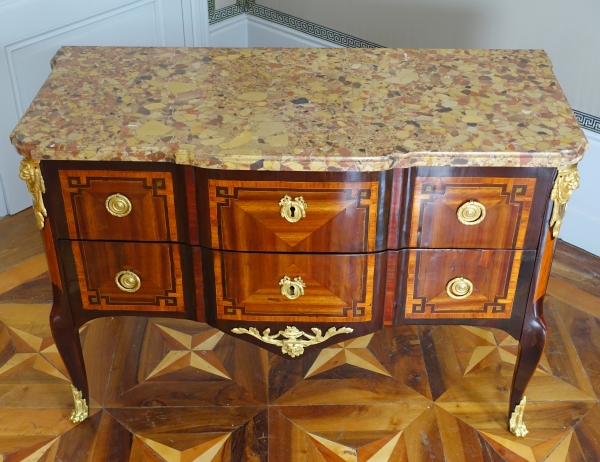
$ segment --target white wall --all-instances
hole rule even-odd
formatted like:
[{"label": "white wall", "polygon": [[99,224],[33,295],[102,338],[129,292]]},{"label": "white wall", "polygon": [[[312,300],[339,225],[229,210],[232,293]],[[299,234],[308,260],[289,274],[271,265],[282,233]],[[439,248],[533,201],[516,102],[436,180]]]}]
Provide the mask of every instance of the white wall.
[{"label": "white wall", "polygon": [[590,148],[579,165],[580,178],[580,187],[573,194],[568,204],[566,215],[560,231],[560,238],[591,253],[600,256],[600,197],[598,193],[598,186],[600,167],[600,134],[586,131],[586,135],[590,143]]},{"label": "white wall", "polygon": [[209,26],[209,46],[214,47],[248,47],[248,24],[247,17],[244,13]]}]

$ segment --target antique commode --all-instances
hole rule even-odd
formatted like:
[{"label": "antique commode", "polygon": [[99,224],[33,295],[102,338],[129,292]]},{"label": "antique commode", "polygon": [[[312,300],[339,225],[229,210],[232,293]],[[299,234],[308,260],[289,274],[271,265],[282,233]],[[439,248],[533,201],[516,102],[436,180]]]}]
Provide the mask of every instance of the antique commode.
[{"label": "antique commode", "polygon": [[460,324],[501,328],[520,341],[509,405],[510,430],[523,436],[524,391],[541,357],[547,335],[542,308],[555,243],[569,197],[578,184],[577,164],[588,145],[542,51],[518,50],[275,49],[125,48],[65,47],[53,58],[53,71],[10,138],[23,158],[21,173],[33,197],[34,208],[47,253],[54,298],[50,321],[55,341],[72,380],[75,403],[73,423],[87,418],[88,386],[77,328],[93,318],[121,315],[168,316],[201,321],[286,357],[400,324]]}]

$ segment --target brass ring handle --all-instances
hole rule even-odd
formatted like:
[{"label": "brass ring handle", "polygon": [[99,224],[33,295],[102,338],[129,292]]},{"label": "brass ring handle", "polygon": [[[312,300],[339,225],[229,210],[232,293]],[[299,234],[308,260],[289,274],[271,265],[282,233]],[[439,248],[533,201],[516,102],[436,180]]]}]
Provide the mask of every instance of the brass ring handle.
[{"label": "brass ring handle", "polygon": [[140,289],[141,285],[141,280],[137,274],[130,270],[125,270],[117,273],[115,277],[115,282],[119,289],[126,292],[135,292]]},{"label": "brass ring handle", "polygon": [[464,299],[468,297],[472,294],[473,290],[473,285],[471,281],[463,277],[458,277],[449,281],[446,287],[446,291],[449,296],[454,299]]},{"label": "brass ring handle", "polygon": [[457,217],[460,222],[465,225],[474,225],[479,223],[483,221],[486,215],[486,210],[484,205],[477,201],[473,200],[469,200],[469,201],[460,206],[457,211]]},{"label": "brass ring handle", "polygon": [[108,212],[114,216],[119,217],[124,217],[128,215],[132,210],[132,205],[130,201],[126,196],[116,193],[116,194],[109,195],[105,201],[105,206]]},{"label": "brass ring handle", "polygon": [[306,285],[300,276],[296,277],[293,281],[289,276],[285,276],[278,282],[281,287],[280,291],[282,295],[291,300],[293,300],[304,294],[304,289]]},{"label": "brass ring handle", "polygon": [[291,223],[294,223],[298,221],[302,218],[306,217],[306,209],[308,206],[304,200],[302,196],[296,197],[293,201],[289,195],[285,195],[279,202],[281,216]]}]

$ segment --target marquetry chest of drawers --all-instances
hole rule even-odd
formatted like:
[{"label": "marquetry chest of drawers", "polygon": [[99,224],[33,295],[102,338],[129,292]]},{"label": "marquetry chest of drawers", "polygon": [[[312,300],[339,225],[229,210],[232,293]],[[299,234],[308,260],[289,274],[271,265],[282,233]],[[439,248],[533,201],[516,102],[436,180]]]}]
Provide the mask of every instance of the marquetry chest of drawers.
[{"label": "marquetry chest of drawers", "polygon": [[463,324],[501,328],[521,342],[509,404],[510,431],[523,436],[524,391],[541,357],[546,336],[542,307],[555,241],[571,191],[578,186],[577,164],[588,144],[553,75],[550,62],[543,52],[530,50],[258,49],[109,48],[67,47],[56,53],[51,74],[11,137],[23,159],[21,173],[34,199],[34,210],[45,241],[54,293],[51,325],[56,344],[74,383],[74,423],[87,418],[88,388],[77,328],[93,318],[118,315],[169,316],[201,321],[288,358],[300,357],[307,348],[318,348],[399,324]]}]

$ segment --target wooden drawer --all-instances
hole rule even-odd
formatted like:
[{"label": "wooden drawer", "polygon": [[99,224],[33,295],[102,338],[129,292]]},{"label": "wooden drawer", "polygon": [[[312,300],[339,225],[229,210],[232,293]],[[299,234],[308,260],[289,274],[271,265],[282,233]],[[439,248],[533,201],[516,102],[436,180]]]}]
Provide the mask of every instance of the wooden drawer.
[{"label": "wooden drawer", "polygon": [[178,241],[178,236],[175,211],[173,178],[171,172],[149,171],[142,172],[107,170],[59,170],[59,178],[68,228],[69,237],[73,239],[148,241]]},{"label": "wooden drawer", "polygon": [[[532,274],[535,251],[483,250],[408,250],[400,252],[405,269],[399,273],[406,275],[406,292],[397,298],[405,301],[403,318],[419,320],[447,318],[445,319],[494,318],[509,319],[514,306],[524,309]],[[397,283],[401,285],[403,281],[399,279]]]},{"label": "wooden drawer", "polygon": [[186,250],[186,246],[171,244],[77,241],[61,241],[61,251],[65,260],[74,262],[74,267],[66,267],[69,291],[73,297],[80,299],[80,304],[84,310],[121,311],[157,311],[184,312],[184,280],[182,268],[182,255]]},{"label": "wooden drawer", "polygon": [[[210,204],[211,244],[214,249],[247,251],[361,253],[375,250],[379,182],[312,182],[245,181],[210,179],[208,188]],[[287,206],[286,198],[295,202]]]},{"label": "wooden drawer", "polygon": [[485,248],[512,249],[535,248],[539,237],[539,227],[537,234],[526,244],[526,239],[537,178],[444,177],[416,177],[412,201],[412,212],[410,228],[409,246],[415,248]]},{"label": "wooden drawer", "polygon": [[[217,320],[248,321],[266,321],[274,323],[336,323],[363,323],[382,319],[383,301],[383,287],[385,280],[385,254],[349,255],[281,254],[267,254],[209,251],[212,256]],[[215,303],[207,300],[207,307]]]}]

